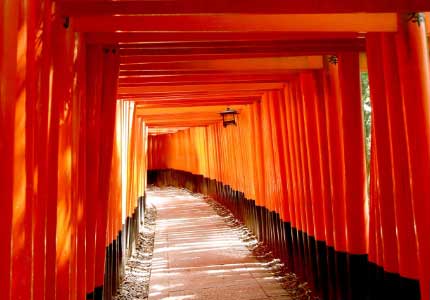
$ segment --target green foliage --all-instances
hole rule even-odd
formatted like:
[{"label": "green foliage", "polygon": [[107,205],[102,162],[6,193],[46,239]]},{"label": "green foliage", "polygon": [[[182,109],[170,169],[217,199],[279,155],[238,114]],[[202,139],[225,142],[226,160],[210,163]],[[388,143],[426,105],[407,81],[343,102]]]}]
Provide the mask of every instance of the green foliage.
[{"label": "green foliage", "polygon": [[361,92],[363,108],[364,124],[365,143],[366,159],[366,164],[367,178],[369,183],[370,166],[370,162],[371,140],[371,110],[370,93],[368,76],[368,72],[361,72]]}]

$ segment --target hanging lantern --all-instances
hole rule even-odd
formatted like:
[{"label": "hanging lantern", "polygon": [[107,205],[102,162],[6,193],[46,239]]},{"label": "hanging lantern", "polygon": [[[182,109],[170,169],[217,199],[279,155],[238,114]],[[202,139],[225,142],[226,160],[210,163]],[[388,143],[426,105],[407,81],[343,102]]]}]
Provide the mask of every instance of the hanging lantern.
[{"label": "hanging lantern", "polygon": [[221,117],[222,115],[223,121],[223,126],[226,127],[229,125],[236,125],[236,115],[238,114],[236,110],[228,108],[224,111],[220,112]]}]

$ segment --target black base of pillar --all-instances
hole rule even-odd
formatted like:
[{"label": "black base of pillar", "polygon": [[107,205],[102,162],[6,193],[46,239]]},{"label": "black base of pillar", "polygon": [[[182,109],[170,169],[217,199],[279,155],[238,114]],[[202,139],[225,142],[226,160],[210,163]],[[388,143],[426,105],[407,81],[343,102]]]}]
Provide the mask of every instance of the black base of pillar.
[{"label": "black base of pillar", "polygon": [[92,293],[88,293],[86,299],[102,300],[103,298],[103,287],[96,287]]}]

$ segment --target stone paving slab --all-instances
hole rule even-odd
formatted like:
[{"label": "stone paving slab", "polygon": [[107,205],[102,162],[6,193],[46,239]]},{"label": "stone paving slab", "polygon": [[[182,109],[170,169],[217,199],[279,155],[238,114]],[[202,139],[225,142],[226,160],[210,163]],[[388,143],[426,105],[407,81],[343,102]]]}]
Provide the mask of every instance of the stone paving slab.
[{"label": "stone paving slab", "polygon": [[192,194],[184,190],[173,188],[155,188],[149,190],[147,196],[148,203],[157,206],[157,216],[154,249],[149,294],[149,300],[184,300],[189,299],[226,300],[257,300],[270,299],[274,300],[291,299],[267,268],[252,255],[235,231],[230,228],[200,196]]}]

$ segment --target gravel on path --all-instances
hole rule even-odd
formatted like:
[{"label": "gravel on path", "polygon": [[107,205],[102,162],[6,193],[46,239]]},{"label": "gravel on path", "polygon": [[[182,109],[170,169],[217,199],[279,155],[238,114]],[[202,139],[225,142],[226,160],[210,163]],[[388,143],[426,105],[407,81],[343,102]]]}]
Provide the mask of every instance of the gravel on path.
[{"label": "gravel on path", "polygon": [[128,260],[126,264],[124,278],[116,295],[113,299],[116,300],[137,300],[148,299],[148,295],[153,253],[154,244],[155,224],[157,212],[155,206],[151,205],[145,212],[145,219],[143,228],[137,237],[135,250],[132,255]]}]

